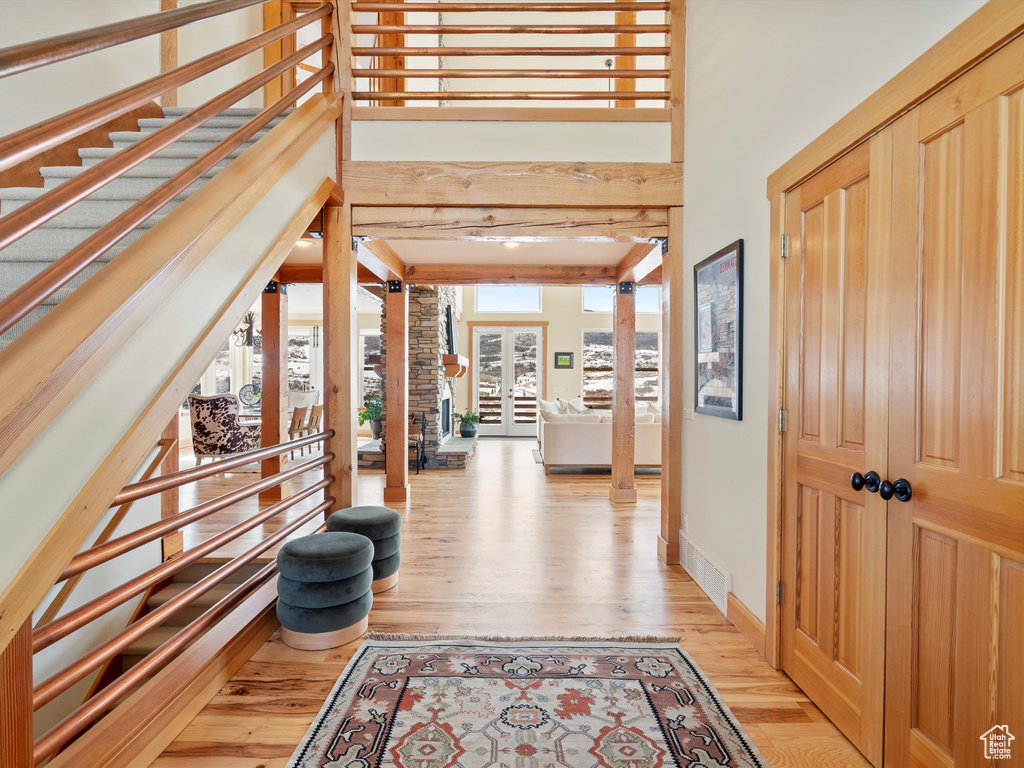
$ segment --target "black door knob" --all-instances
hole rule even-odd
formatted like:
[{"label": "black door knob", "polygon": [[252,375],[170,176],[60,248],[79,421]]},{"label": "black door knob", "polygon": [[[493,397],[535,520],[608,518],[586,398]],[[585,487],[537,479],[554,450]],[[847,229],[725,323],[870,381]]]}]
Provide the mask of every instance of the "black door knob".
[{"label": "black door knob", "polygon": [[886,501],[890,500],[894,494],[894,485],[887,480],[883,480],[880,485],[878,492],[882,499]]},{"label": "black door knob", "polygon": [[850,483],[853,490],[859,492],[864,488],[865,482],[864,476],[858,472],[851,474]]},{"label": "black door knob", "polygon": [[869,492],[874,493],[879,491],[882,482],[880,477],[876,471],[869,471],[864,474],[864,486]]},{"label": "black door knob", "polygon": [[892,484],[893,488],[893,494],[898,501],[907,502],[912,498],[913,492],[911,484],[906,480],[902,478],[899,478]]}]

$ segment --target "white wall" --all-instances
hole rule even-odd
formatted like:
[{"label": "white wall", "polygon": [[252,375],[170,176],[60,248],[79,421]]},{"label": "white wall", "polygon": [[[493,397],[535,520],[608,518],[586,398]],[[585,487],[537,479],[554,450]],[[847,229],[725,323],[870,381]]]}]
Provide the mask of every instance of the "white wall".
[{"label": "white wall", "polygon": [[[744,367],[744,420],[738,423],[699,414],[684,423],[683,511],[690,535],[733,574],[734,594],[759,617],[764,618],[766,577],[767,388],[769,207],[765,192],[767,176],[982,5],[980,0],[737,0],[689,0],[687,13],[686,132],[684,187],[684,249],[687,275],[695,263],[741,237],[745,244]],[[685,315],[688,323],[683,335],[687,402],[692,404],[692,298],[687,292]]]},{"label": "white wall", "polygon": [[[159,73],[160,69],[159,35],[157,35],[6,78],[0,80],[0,136],[62,113]],[[0,5],[0,48],[158,12],[160,8],[159,0],[79,0],[75,2],[60,0],[4,0]]]},{"label": "white wall", "polygon": [[[262,8],[257,5],[185,26],[178,29],[178,66],[183,65],[203,56],[261,33],[263,29]],[[258,50],[178,89],[178,105],[183,106],[197,106],[233,86],[259,73],[263,68],[263,54]],[[263,89],[259,88],[253,93],[237,103],[235,107],[263,107]],[[179,1],[179,6],[197,5],[201,0]]]}]

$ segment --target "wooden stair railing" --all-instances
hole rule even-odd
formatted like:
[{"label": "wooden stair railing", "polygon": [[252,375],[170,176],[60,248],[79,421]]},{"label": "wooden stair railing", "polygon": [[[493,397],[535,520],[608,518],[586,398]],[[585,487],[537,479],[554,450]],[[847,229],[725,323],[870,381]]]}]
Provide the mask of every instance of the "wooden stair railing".
[{"label": "wooden stair railing", "polygon": [[[36,686],[29,701],[17,702],[20,708],[39,709],[110,661],[162,623],[324,513],[335,502],[331,497],[318,502],[314,497],[324,492],[333,480],[330,475],[245,518],[187,550],[32,631],[30,654],[36,654],[142,593],[307,500],[313,505],[242,553],[234,557],[156,609],[139,618]],[[99,690],[53,728],[34,741],[33,760],[35,765],[49,757],[107,712],[115,703],[155,673],[195,639],[277,573],[272,561],[179,631],[139,663]],[[81,552],[71,562],[57,581],[70,579],[127,552],[256,496],[260,491],[328,465],[334,454],[326,454],[232,491],[188,510]],[[246,452],[201,466],[126,486],[110,506],[114,507],[184,486],[245,464],[288,453],[298,447],[313,445],[334,436],[332,429],[291,442]]]}]

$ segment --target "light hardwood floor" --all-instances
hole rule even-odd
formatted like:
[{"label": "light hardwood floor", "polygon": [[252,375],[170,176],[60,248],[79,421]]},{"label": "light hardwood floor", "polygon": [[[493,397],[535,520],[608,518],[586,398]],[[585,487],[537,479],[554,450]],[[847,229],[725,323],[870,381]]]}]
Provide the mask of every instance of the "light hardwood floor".
[{"label": "light hardwood floor", "polygon": [[[403,561],[399,586],[375,597],[369,629],[389,632],[482,635],[676,635],[713,682],[772,768],[809,768],[869,766],[857,751],[786,676],[772,670],[679,567],[662,565],[655,552],[659,525],[659,477],[638,477],[639,504],[614,508],[607,498],[609,475],[546,475],[533,461],[530,441],[484,440],[467,471],[428,471],[411,477],[411,500],[404,509]],[[284,765],[360,641],[330,651],[304,652],[286,648],[276,633],[153,764],[154,768],[276,768]],[[361,474],[359,486],[361,502],[374,503],[382,497],[383,474]]]}]

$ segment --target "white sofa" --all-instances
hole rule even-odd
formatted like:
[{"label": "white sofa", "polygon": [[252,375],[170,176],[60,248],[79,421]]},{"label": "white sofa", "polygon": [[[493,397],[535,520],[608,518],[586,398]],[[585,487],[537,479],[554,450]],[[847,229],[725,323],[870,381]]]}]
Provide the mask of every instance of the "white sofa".
[{"label": "white sofa", "polygon": [[[540,449],[546,474],[553,468],[578,467],[597,468],[610,467],[612,454],[612,424],[609,417],[595,423],[591,419],[549,420],[542,416],[539,426]],[[636,423],[635,428],[635,440],[634,463],[636,467],[661,468],[662,423]]]}]

